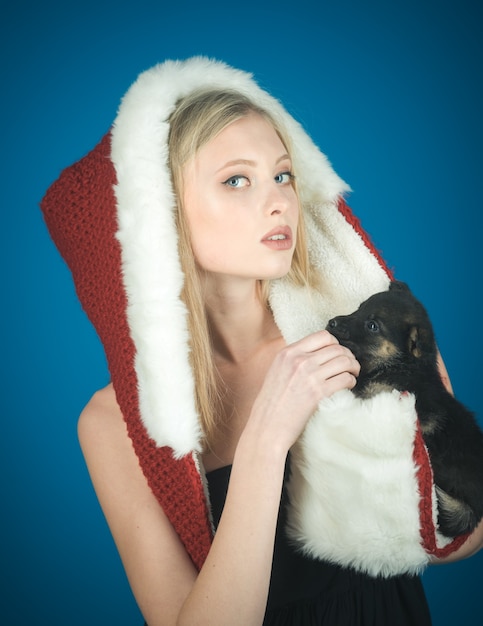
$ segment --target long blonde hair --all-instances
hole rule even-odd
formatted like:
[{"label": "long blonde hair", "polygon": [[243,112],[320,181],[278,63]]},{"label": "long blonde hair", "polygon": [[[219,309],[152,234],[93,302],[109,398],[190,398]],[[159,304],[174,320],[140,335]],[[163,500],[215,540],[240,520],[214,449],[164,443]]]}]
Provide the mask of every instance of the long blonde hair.
[{"label": "long blonde hair", "polygon": [[[170,119],[170,130],[168,142],[170,171],[177,204],[176,220],[179,237],[178,249],[185,279],[182,297],[188,311],[188,327],[190,335],[190,358],[195,382],[197,407],[207,446],[214,441],[223,416],[222,399],[222,384],[214,363],[212,343],[201,284],[200,276],[192,248],[189,229],[183,208],[183,166],[194,158],[200,148],[206,144],[230,124],[254,112],[259,114],[272,124],[289,154],[291,150],[290,141],[286,132],[269,113],[241,94],[233,91],[204,90],[190,94],[179,102]],[[291,269],[286,278],[298,285],[314,285],[315,281],[308,259],[302,211],[300,211],[296,243]],[[260,298],[268,304],[269,281],[260,281]]]}]

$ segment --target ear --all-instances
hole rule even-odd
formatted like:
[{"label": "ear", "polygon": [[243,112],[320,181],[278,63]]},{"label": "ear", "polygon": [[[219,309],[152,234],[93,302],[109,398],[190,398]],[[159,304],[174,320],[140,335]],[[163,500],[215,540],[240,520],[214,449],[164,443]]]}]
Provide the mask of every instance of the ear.
[{"label": "ear", "polygon": [[420,337],[420,331],[417,326],[413,326],[409,328],[408,341],[408,350],[410,354],[416,358],[420,358],[423,354]]},{"label": "ear", "polygon": [[401,281],[392,281],[389,286],[389,291],[411,292],[407,284]]}]

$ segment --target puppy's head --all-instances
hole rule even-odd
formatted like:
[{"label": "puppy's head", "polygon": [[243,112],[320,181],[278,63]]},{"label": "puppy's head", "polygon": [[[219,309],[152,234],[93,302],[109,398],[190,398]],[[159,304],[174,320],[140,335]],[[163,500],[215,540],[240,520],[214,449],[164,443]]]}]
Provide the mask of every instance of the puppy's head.
[{"label": "puppy's head", "polygon": [[392,367],[400,369],[418,362],[436,362],[436,347],[432,327],[428,316],[423,306],[412,294],[406,284],[396,281],[391,283],[388,291],[375,294],[361,304],[357,311],[349,315],[335,317],[328,322],[327,330],[337,338],[341,344],[349,348],[354,354],[361,366],[361,375],[372,376],[379,371],[386,371]]}]

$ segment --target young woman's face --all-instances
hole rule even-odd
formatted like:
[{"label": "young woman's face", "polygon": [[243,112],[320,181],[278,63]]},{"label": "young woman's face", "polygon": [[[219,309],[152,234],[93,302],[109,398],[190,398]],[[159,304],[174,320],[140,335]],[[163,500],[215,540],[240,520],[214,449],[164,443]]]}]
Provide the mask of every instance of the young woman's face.
[{"label": "young woman's face", "polygon": [[184,205],[196,259],[201,268],[213,274],[254,279],[271,279],[283,276],[289,271],[295,246],[299,207],[291,172],[292,165],[286,149],[272,126],[260,115],[252,113],[228,126],[211,141],[200,149],[195,158],[186,165],[184,171]]}]

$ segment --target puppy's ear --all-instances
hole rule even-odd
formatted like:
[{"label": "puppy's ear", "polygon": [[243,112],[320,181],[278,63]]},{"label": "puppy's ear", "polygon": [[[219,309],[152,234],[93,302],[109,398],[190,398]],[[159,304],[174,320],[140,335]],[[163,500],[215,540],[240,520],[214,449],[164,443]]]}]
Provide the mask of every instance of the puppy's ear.
[{"label": "puppy's ear", "polygon": [[391,291],[410,292],[410,290],[407,284],[401,281],[392,281],[389,286],[389,291]]},{"label": "puppy's ear", "polygon": [[417,326],[411,326],[409,330],[408,337],[408,350],[410,354],[416,358],[420,358],[422,356],[423,352],[421,343],[420,330]]},{"label": "puppy's ear", "polygon": [[428,357],[435,352],[434,339],[431,329],[427,328],[423,324],[422,326],[412,325],[409,330],[408,337],[408,350],[415,358]]}]

